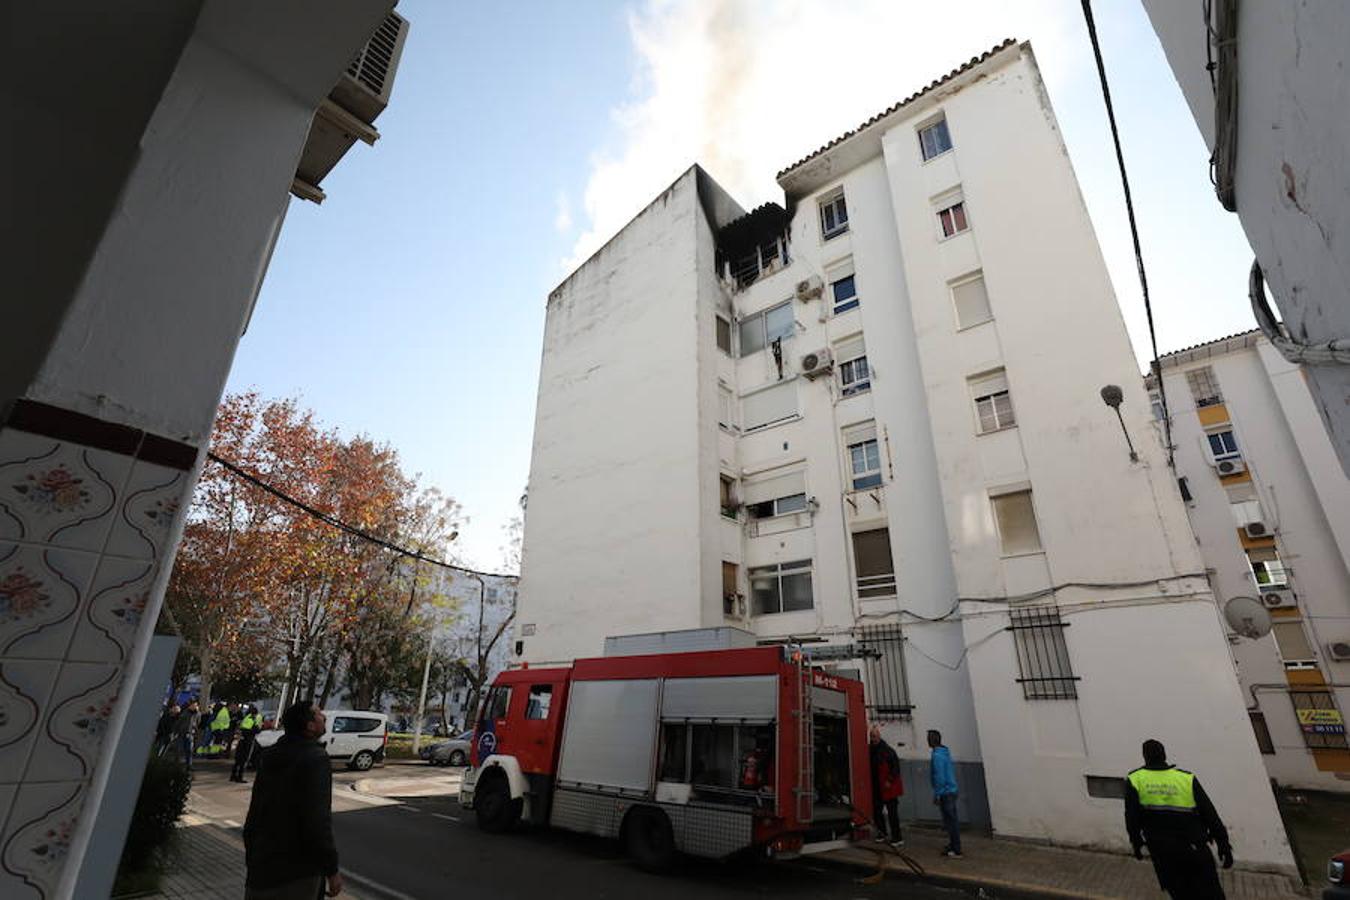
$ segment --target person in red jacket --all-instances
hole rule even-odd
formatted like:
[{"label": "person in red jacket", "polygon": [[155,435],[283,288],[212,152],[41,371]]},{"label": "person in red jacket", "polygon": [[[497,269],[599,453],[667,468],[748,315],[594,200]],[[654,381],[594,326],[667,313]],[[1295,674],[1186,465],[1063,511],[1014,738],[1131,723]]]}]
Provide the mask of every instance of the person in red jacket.
[{"label": "person in red jacket", "polygon": [[895,847],[903,847],[903,842],[899,823],[898,800],[905,792],[897,752],[882,738],[879,724],[873,724],[869,731],[869,752],[873,791],[874,820],[876,829],[876,840],[889,843]]}]

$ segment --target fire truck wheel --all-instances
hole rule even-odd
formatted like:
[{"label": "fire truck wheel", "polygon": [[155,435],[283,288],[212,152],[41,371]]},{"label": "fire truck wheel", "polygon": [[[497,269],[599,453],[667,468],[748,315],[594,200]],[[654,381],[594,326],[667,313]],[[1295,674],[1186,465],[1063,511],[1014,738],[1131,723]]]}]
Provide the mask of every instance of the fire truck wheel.
[{"label": "fire truck wheel", "polygon": [[478,784],[474,799],[477,822],[481,830],[490,833],[502,833],[514,826],[521,816],[523,805],[522,799],[511,799],[507,780],[500,775],[489,776]]},{"label": "fire truck wheel", "polygon": [[624,823],[624,841],[626,852],[640,867],[649,871],[662,871],[668,869],[673,863],[676,851],[672,829],[668,818],[662,810],[641,806],[631,811]]}]

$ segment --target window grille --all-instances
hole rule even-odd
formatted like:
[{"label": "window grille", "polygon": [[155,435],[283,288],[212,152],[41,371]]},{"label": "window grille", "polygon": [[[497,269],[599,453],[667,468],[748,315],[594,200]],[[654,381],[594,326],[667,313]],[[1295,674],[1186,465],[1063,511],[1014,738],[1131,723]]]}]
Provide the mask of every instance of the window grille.
[{"label": "window grille", "polygon": [[1207,366],[1186,371],[1187,381],[1194,399],[1198,407],[1214,405],[1222,403],[1222,397],[1212,368]]},{"label": "window grille", "polygon": [[1333,695],[1327,690],[1291,690],[1289,695],[1304,737],[1305,745],[1311,749],[1350,749],[1346,735],[1344,721],[1336,705]]},{"label": "window grille", "polygon": [[1062,621],[1059,610],[1053,606],[1026,606],[1010,610],[1011,624],[1007,629],[1013,633],[1020,675],[1016,680],[1022,684],[1025,699],[1077,699],[1075,682],[1081,679],[1073,674],[1063,630],[1069,625]]},{"label": "window grille", "polygon": [[895,720],[908,718],[912,711],[903,656],[904,638],[900,624],[882,624],[871,626],[861,626],[856,629],[857,644],[862,658],[866,686],[867,714],[873,720]]}]

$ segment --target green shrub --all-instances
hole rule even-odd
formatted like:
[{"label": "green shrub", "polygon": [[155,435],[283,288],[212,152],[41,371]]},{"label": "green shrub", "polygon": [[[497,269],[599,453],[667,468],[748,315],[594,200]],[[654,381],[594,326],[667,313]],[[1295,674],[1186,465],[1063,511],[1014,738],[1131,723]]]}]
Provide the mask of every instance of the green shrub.
[{"label": "green shrub", "polygon": [[119,867],[119,882],[137,873],[160,869],[167,861],[165,857],[175,824],[185,809],[191,783],[190,773],[180,761],[170,757],[150,756],[130,823]]}]

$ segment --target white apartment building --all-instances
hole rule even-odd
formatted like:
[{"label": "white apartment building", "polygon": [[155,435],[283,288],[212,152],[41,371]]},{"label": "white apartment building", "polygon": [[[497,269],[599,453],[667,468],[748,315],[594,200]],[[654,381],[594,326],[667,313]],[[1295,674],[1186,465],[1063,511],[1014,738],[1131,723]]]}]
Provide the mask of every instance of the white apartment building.
[{"label": "white apartment building", "polygon": [[[601,654],[605,636],[735,624],[770,642],[796,638],[862,646],[870,709],[907,761],[907,814],[928,817],[925,730],[939,728],[958,763],[964,819],[1002,834],[1083,846],[1126,848],[1119,778],[1139,764],[1140,742],[1158,737],[1180,764],[1197,767],[1228,822],[1242,863],[1292,872],[1292,861],[1245,711],[1202,562],[1160,445],[1147,439],[1150,411],[1105,267],[1030,46],[1007,41],[778,174],[786,202],[746,212],[697,166],[687,171],[548,297],[515,651],[529,665]],[[1115,414],[1099,396],[1103,385],[1127,385],[1120,413],[1140,455],[1133,460]]]},{"label": "white apartment building", "polygon": [[[1253,640],[1230,634],[1233,655],[1256,739],[1272,779],[1298,789],[1350,790],[1350,757],[1342,712],[1350,701],[1350,485],[1321,421],[1305,370],[1287,362],[1257,329],[1172,353],[1161,360],[1180,487],[1220,605],[1242,596],[1258,599],[1274,621],[1269,635]],[[1161,403],[1155,391],[1155,416],[1162,417]]]}]

